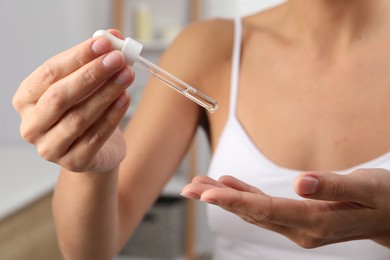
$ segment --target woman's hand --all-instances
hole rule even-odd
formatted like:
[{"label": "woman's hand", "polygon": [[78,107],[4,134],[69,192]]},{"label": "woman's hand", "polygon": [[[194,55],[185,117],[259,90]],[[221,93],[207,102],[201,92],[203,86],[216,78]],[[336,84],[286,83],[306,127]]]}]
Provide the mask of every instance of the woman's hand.
[{"label": "woman's hand", "polygon": [[304,248],[313,248],[344,241],[360,239],[372,239],[390,248],[390,172],[383,169],[359,169],[347,175],[339,175],[334,173],[324,172],[304,173],[297,177],[295,184],[295,191],[307,200],[296,200],[269,196],[258,189],[229,176],[223,176],[217,181],[205,176],[195,177],[192,182],[183,188],[182,195],[192,199],[196,199],[216,205],[239,216],[244,220],[260,227],[280,233]]},{"label": "woman's hand", "polygon": [[[126,148],[124,140],[120,132],[117,128],[130,102],[126,89],[134,79],[134,72],[125,64],[125,60],[121,52],[112,50],[111,42],[102,37],[95,37],[48,60],[23,81],[13,99],[13,105],[20,115],[22,119],[20,130],[23,138],[36,146],[39,153],[45,159],[58,164],[69,170],[80,172],[88,171],[101,172],[107,171],[117,167],[126,154]],[[119,32],[111,32],[120,37]]]}]

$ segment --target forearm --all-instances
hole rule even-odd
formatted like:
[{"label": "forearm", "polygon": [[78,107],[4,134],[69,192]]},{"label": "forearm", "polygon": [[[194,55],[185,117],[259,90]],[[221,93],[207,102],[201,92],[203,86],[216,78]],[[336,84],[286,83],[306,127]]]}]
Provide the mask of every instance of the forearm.
[{"label": "forearm", "polygon": [[60,246],[65,258],[75,260],[81,259],[86,260],[91,259],[95,260],[100,259],[108,260],[115,254],[118,247],[118,230],[117,185],[117,170],[109,173],[102,173],[98,174],[88,173],[77,173],[69,172],[64,170],[61,174],[55,192],[53,200],[53,210]]}]

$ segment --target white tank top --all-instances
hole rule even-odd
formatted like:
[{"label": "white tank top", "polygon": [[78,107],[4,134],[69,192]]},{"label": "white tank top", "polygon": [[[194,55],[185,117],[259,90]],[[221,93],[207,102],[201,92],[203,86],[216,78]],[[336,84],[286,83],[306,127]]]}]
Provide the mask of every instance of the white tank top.
[{"label": "white tank top", "polygon": [[[260,259],[269,260],[273,259],[304,260],[345,260],[390,259],[390,250],[370,240],[363,240],[340,243],[326,246],[315,249],[303,249],[283,236],[245,222],[241,218],[214,205],[207,205],[208,224],[215,237],[214,260],[241,260]],[[242,26],[240,18],[235,18],[234,46],[233,54],[229,116],[212,158],[208,175],[216,180],[223,175],[231,175],[260,189],[270,195],[295,199],[302,199],[293,191],[293,181],[300,172],[278,166],[263,155],[249,137],[236,116],[236,103],[238,89]],[[376,159],[337,173],[344,174],[358,168],[383,168],[390,169],[390,152]]]}]

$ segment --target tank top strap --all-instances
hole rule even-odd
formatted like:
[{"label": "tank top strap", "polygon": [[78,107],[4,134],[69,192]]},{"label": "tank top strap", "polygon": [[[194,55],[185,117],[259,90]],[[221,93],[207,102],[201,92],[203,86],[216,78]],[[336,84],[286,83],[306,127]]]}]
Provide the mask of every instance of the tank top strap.
[{"label": "tank top strap", "polygon": [[231,74],[231,86],[230,93],[229,116],[231,117],[235,117],[237,100],[239,84],[240,67],[241,53],[242,31],[242,17],[234,17],[234,36],[232,61]]}]

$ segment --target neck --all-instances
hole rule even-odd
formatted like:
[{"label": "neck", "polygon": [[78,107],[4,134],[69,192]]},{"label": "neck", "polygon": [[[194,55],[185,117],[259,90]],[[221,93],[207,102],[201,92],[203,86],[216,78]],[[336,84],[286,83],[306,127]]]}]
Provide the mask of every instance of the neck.
[{"label": "neck", "polygon": [[294,32],[298,31],[301,39],[307,42],[312,42],[318,45],[331,46],[340,45],[349,45],[355,41],[368,37],[385,29],[389,30],[388,25],[390,21],[389,17],[390,5],[390,0],[296,0],[290,0],[286,5],[288,12],[287,18],[290,26],[294,27]]}]

